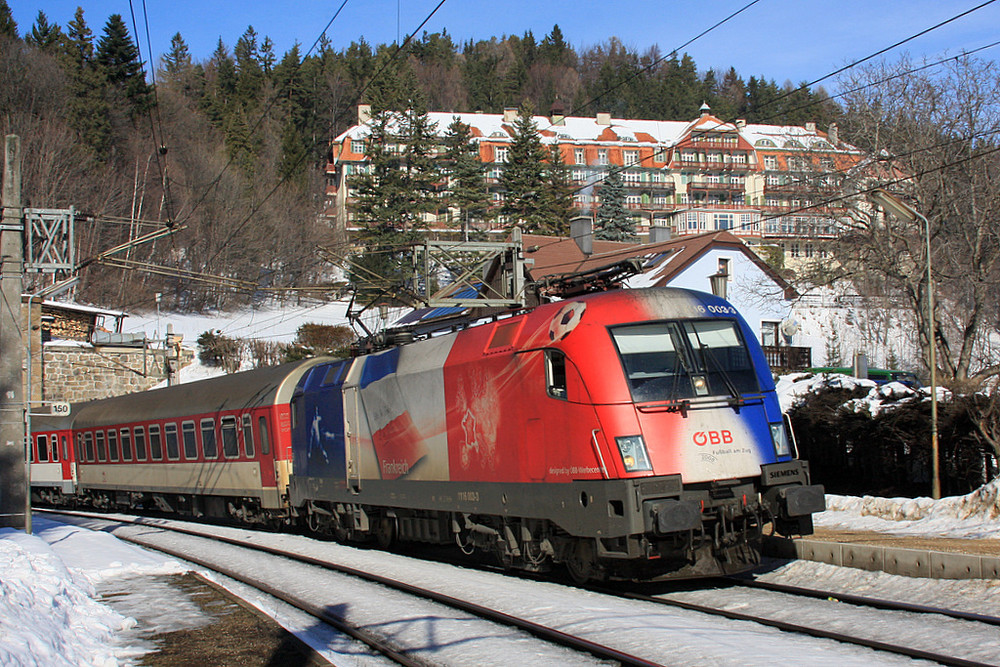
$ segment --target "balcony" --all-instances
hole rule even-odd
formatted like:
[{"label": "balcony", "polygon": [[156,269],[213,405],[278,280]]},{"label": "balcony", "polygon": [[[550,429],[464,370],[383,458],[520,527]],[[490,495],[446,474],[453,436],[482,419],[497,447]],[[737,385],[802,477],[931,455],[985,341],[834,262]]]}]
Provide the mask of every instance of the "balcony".
[{"label": "balcony", "polygon": [[812,367],[811,356],[811,348],[805,347],[779,346],[762,346],[766,360],[772,371],[779,372],[802,370]]}]

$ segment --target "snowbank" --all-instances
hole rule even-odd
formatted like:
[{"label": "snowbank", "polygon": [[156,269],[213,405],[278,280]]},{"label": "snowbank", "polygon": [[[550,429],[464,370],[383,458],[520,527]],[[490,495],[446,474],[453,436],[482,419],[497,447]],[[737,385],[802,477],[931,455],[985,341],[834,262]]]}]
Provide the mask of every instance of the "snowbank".
[{"label": "snowbank", "polygon": [[1000,538],[1000,479],[996,479],[967,495],[944,498],[936,501],[930,498],[884,498],[868,496],[858,497],[827,495],[827,511],[813,516],[815,525],[824,527],[875,531],[897,534],[970,538]]},{"label": "snowbank", "polygon": [[132,547],[105,533],[89,531],[36,517],[34,536],[8,528],[0,530],[0,664],[26,666],[92,665],[103,666],[117,665],[122,655],[134,656],[136,650],[116,645],[116,637],[136,625],[135,620],[120,614],[96,600],[96,585],[110,578],[133,574],[168,574],[185,571],[176,561],[167,561],[137,547]]}]

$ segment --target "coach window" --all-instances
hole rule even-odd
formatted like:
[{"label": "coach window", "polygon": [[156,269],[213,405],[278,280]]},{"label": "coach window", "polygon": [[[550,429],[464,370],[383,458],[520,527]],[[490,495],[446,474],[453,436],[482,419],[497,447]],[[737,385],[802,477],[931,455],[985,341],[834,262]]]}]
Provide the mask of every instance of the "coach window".
[{"label": "coach window", "polygon": [[119,454],[118,443],[115,430],[110,428],[107,435],[110,460],[117,462],[119,459]]},{"label": "coach window", "polygon": [[177,425],[173,423],[168,423],[164,425],[164,433],[167,457],[170,460],[177,460],[180,458]]},{"label": "coach window", "polygon": [[96,442],[97,456],[99,461],[104,462],[107,460],[107,454],[105,442],[105,435],[104,431],[96,431]]},{"label": "coach window", "polygon": [[[59,461],[60,451],[60,447],[55,436],[54,435],[51,441],[52,457],[53,462]],[[66,439],[65,435],[60,437],[62,448],[62,457],[65,461],[67,457],[67,451]]]},{"label": "coach window", "polygon": [[78,434],[76,436],[76,445],[77,455],[80,459],[85,461],[89,459],[88,448],[83,444],[88,440],[85,436]]},{"label": "coach window", "polygon": [[122,455],[123,460],[130,461],[133,459],[131,433],[129,429],[125,428],[120,430],[120,435]]},{"label": "coach window", "polygon": [[48,462],[48,438],[44,435],[39,435],[37,438],[37,458],[33,456],[30,458],[39,462]]},{"label": "coach window", "polygon": [[51,438],[49,443],[50,447],[50,454],[52,462],[59,462],[59,449],[57,437],[54,434]]},{"label": "coach window", "polygon": [[244,414],[242,417],[242,425],[244,444],[245,453],[248,458],[253,458],[255,455],[255,445],[253,437],[252,422],[252,417],[248,414]]},{"label": "coach window", "polygon": [[197,459],[196,427],[193,421],[182,422],[182,435],[184,447],[184,458],[190,460]]},{"label": "coach window", "polygon": [[263,455],[268,455],[270,452],[269,435],[267,421],[266,417],[260,416],[258,423],[258,430],[261,442],[261,451]]},{"label": "coach window", "polygon": [[218,452],[214,419],[203,419],[200,423],[201,429],[202,447],[205,458],[213,459],[218,457]]},{"label": "coach window", "polygon": [[546,356],[546,368],[547,394],[555,398],[566,400],[567,398],[566,359],[564,353],[554,350],[547,350],[545,354]]},{"label": "coach window", "polygon": [[140,461],[145,461],[147,458],[147,453],[144,427],[136,427],[134,430],[134,439],[136,459]]},{"label": "coach window", "polygon": [[150,457],[154,460],[162,460],[162,454],[161,433],[159,425],[150,425],[148,428],[149,441]]},{"label": "coach window", "polygon": [[236,417],[231,416],[226,416],[221,418],[221,435],[223,452],[224,458],[239,458],[239,452]]}]

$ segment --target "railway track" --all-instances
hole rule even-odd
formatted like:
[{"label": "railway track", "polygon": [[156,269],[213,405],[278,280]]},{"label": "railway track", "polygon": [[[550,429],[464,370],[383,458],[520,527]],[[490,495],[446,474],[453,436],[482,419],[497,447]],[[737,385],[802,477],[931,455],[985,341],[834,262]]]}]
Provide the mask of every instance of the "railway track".
[{"label": "railway track", "polygon": [[[624,587],[581,590],[548,582],[529,582],[480,571],[470,575],[492,583],[477,583],[475,592],[448,589],[448,574],[438,574],[419,585],[377,572],[380,566],[331,564],[329,556],[312,556],[267,546],[282,538],[273,534],[233,531],[251,535],[237,539],[203,534],[205,529],[180,528],[181,533],[246,548],[248,539],[252,547],[273,557],[338,571],[342,575],[445,605],[453,613],[461,613],[531,635],[536,641],[572,648],[577,657],[566,659],[575,664],[594,658],[621,664],[761,664],[750,655],[743,659],[724,654],[713,658],[710,651],[719,649],[697,645],[705,634],[728,632],[727,644],[737,645],[739,632],[759,635],[765,630],[745,630],[751,623],[784,631],[771,638],[774,654],[795,654],[819,666],[830,656],[843,663],[900,664],[914,658],[950,665],[1000,665],[1000,644],[994,636],[1000,620],[984,615],[756,582],[730,582],[727,591],[708,589],[662,592],[656,596],[627,591]],[[487,604],[467,601],[477,596],[492,598],[479,589],[496,586],[513,589],[543,588],[543,602],[512,608],[489,599]],[[972,632],[983,633],[982,651],[942,653],[948,634]],[[603,634],[581,628],[586,624],[559,611],[585,607],[593,617],[612,618],[621,625]],[[746,622],[737,631],[731,626],[705,631],[703,614]],[[401,664],[423,664],[420,650],[398,650],[399,656],[383,653]],[[658,632],[687,623],[694,627],[681,644],[676,637],[659,638]],[[340,547],[360,560],[384,558],[386,554]],[[338,546],[296,537],[316,546],[317,554]],[[459,569],[449,565],[424,563],[426,567],[449,572]],[[165,522],[143,519],[137,525],[148,528]],[[641,605],[623,609],[614,599]],[[632,618],[642,618],[645,625],[630,628]],[[378,650],[378,637],[386,633],[379,631],[369,645]],[[685,610],[681,612],[651,611],[653,607]],[[808,650],[816,650],[821,657],[810,661]],[[857,616],[858,608],[880,616]],[[793,609],[791,614],[774,612],[775,608]],[[380,623],[360,623],[362,631]],[[491,632],[470,630],[470,637]],[[923,645],[912,635],[925,635]],[[335,599],[347,599],[339,590]],[[505,654],[504,664],[515,659]],[[535,657],[531,664],[545,664]],[[479,664],[492,662],[484,657]]]},{"label": "railway track", "polygon": [[[85,516],[99,520],[167,531],[192,538],[216,542],[352,577],[465,613],[472,617],[520,631],[543,642],[565,648],[580,654],[588,654],[599,660],[630,667],[655,667],[659,664],[595,642],[482,605],[385,576],[289,551],[243,540],[176,526],[141,518],[133,520],[80,513],[52,513],[73,516]],[[365,623],[356,623],[322,605],[309,601],[308,597],[290,591],[289,587],[270,583],[261,577],[248,575],[244,569],[227,565],[218,558],[200,556],[187,548],[172,547],[149,539],[149,535],[131,536],[115,532],[116,537],[147,548],[151,548],[188,561],[228,577],[288,604],[367,646],[397,664],[417,667],[428,664],[427,658],[416,655],[419,651],[400,647],[398,642],[384,634],[367,629]],[[563,655],[554,657],[575,664],[585,664],[577,657]],[[536,660],[539,652],[533,650]],[[481,635],[491,634],[481,631]]]},{"label": "railway track", "polygon": [[[992,627],[1000,626],[1000,618],[983,614],[890,600],[738,578],[725,579],[725,584],[781,595],[820,601],[824,605],[837,605],[925,616],[929,618],[963,621],[969,624],[957,632],[967,632],[976,627],[983,634],[984,642],[993,642],[992,655],[979,657],[954,655],[877,638],[878,632],[863,637],[857,632],[850,633],[821,626],[817,623],[796,622],[758,613],[748,613],[721,605],[697,603],[681,599],[672,594],[654,595],[601,588],[597,590],[636,600],[719,616],[732,620],[750,621],[785,631],[851,644],[910,658],[928,660],[941,664],[965,667],[1000,665],[1000,644]],[[928,636],[928,645],[943,645],[941,636],[925,629],[922,633]],[[735,603],[740,607],[752,606],[745,599]],[[756,608],[766,606],[757,602]],[[769,607],[781,606],[772,602]],[[698,597],[706,597],[703,590]],[[862,628],[869,627],[864,624],[857,624]]]}]

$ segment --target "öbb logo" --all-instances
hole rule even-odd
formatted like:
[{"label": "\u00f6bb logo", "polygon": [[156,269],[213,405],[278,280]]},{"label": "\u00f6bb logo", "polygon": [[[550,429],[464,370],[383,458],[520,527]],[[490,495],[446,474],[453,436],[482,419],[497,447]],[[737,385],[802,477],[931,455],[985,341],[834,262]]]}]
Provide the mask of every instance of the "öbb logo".
[{"label": "\u00f6bb logo", "polygon": [[730,430],[712,431],[701,431],[694,433],[693,438],[694,443],[698,446],[704,446],[708,444],[730,444],[734,441]]}]

